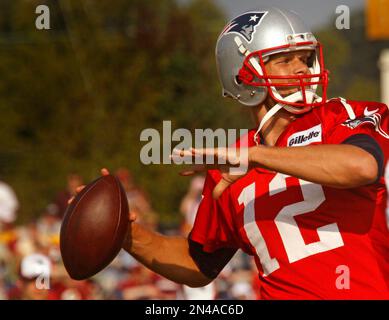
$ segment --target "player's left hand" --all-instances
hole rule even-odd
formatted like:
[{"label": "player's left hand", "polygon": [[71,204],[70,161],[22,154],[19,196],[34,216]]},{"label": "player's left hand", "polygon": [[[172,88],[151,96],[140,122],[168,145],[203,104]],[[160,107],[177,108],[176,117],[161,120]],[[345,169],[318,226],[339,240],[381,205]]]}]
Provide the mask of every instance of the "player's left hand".
[{"label": "player's left hand", "polygon": [[213,169],[217,169],[221,171],[222,178],[213,191],[213,196],[215,199],[219,198],[224,191],[226,189],[233,183],[245,175],[246,175],[250,167],[249,154],[249,148],[243,148],[238,149],[234,148],[226,148],[200,149],[191,148],[188,150],[180,150],[174,149],[171,158],[176,159],[187,160],[191,159],[192,163],[196,163],[196,160],[202,164],[191,165],[180,173],[182,176],[187,176]]}]

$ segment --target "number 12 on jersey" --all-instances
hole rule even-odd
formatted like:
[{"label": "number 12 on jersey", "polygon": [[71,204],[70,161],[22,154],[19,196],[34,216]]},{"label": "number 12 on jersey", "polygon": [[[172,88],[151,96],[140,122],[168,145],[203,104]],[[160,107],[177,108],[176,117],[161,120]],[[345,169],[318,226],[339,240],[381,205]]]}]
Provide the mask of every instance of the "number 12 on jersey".
[{"label": "number 12 on jersey", "polygon": [[[292,263],[315,254],[335,249],[344,245],[343,240],[336,223],[325,225],[316,229],[320,240],[316,242],[308,244],[305,243],[296,221],[295,216],[311,212],[317,209],[325,200],[324,192],[321,185],[316,184],[298,179],[304,200],[284,207],[278,212],[274,221],[281,238],[290,263]],[[244,205],[244,229],[251,244],[255,249],[257,255],[260,260],[265,277],[280,268],[277,258],[271,258],[266,242],[256,222],[255,215],[255,182],[243,189],[238,199],[240,205]],[[269,184],[269,195],[271,196],[286,191],[286,178],[290,176],[278,173]]]}]

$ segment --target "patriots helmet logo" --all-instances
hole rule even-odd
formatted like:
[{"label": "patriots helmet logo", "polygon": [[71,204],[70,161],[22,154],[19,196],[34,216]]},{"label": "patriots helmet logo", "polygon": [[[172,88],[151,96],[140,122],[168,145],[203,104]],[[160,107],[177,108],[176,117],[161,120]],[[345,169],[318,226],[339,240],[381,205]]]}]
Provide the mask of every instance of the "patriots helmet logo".
[{"label": "patriots helmet logo", "polygon": [[240,16],[239,16],[228,24],[224,30],[221,35],[232,33],[236,33],[242,35],[249,43],[253,40],[253,35],[256,31],[257,26],[258,26],[264,17],[268,12],[247,12]]}]

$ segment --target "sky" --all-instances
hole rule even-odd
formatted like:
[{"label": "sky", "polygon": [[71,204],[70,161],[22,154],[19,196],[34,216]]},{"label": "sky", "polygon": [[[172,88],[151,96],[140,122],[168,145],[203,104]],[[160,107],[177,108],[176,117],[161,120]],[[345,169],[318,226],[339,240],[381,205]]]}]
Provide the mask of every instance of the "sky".
[{"label": "sky", "polygon": [[347,5],[350,9],[351,13],[355,10],[359,10],[365,7],[365,2],[368,0],[215,0],[229,16],[231,19],[241,13],[255,8],[262,5],[273,6],[279,7],[295,11],[303,18],[307,25],[313,29],[319,28],[332,20],[336,14],[335,11],[338,5]]}]

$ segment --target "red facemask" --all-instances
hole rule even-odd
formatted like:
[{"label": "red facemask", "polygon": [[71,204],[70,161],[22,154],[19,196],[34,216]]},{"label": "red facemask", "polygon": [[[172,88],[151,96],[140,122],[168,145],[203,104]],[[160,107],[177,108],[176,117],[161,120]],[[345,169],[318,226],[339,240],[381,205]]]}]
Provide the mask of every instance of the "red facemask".
[{"label": "red facemask", "polygon": [[[292,107],[298,113],[304,113],[312,108],[317,107],[325,103],[327,97],[328,77],[329,73],[324,66],[323,51],[320,43],[314,42],[300,42],[300,43],[281,46],[253,52],[246,57],[238,77],[240,81],[247,85],[255,87],[266,87],[271,97],[275,102]],[[272,54],[289,51],[307,49],[305,48],[316,49],[315,60],[311,69],[311,74],[282,76],[270,75],[266,73],[265,63],[264,59]],[[275,87],[280,88],[299,88],[299,92],[283,98],[277,91]],[[322,99],[317,99],[316,91],[318,87],[321,87],[322,95]],[[279,79],[289,80],[285,83],[274,83],[271,81]],[[298,111],[300,108],[301,112]]]}]

